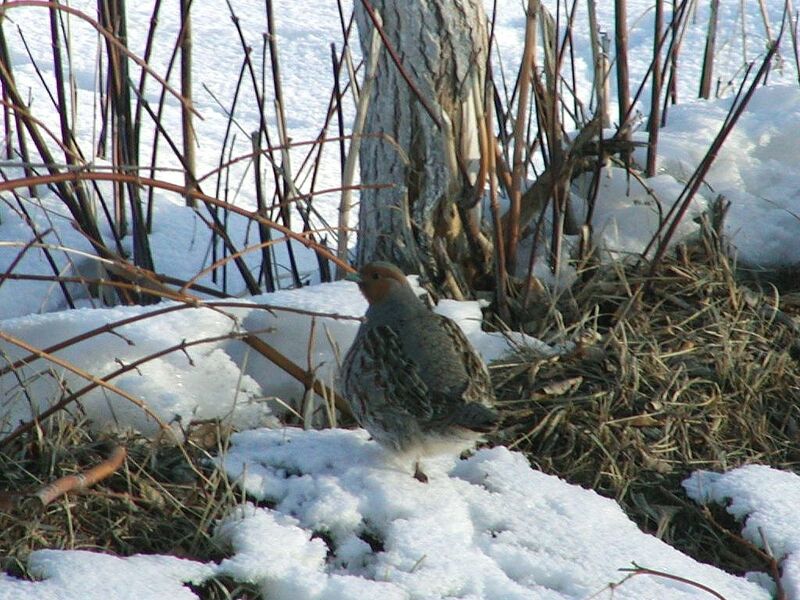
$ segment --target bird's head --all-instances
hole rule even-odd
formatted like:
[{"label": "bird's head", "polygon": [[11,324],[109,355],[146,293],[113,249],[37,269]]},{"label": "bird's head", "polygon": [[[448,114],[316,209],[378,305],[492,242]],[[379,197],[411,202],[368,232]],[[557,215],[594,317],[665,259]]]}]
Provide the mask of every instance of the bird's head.
[{"label": "bird's head", "polygon": [[400,295],[405,296],[409,294],[413,297],[413,293],[404,273],[396,266],[390,263],[382,261],[376,261],[364,265],[359,272],[348,274],[345,279],[357,282],[362,293],[370,305],[378,304],[390,298]]}]

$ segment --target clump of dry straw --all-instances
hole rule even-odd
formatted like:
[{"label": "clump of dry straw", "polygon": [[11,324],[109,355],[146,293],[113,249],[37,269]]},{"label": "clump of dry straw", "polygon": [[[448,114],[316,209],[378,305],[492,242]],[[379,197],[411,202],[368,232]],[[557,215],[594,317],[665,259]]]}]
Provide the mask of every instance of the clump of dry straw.
[{"label": "clump of dry straw", "polygon": [[[90,550],[125,556],[140,553],[161,553],[207,561],[224,559],[231,549],[220,547],[213,538],[213,523],[246,499],[208,459],[225,449],[230,431],[216,422],[202,422],[191,425],[182,444],[145,438],[137,434],[107,436],[95,433],[86,421],[61,411],[22,437],[0,454],[0,569],[13,575],[27,577],[27,558],[31,551],[44,548]],[[106,459],[112,448],[126,448],[127,456],[120,469],[94,486],[79,493],[69,493],[44,506],[36,497],[37,490],[61,477],[82,473]],[[193,589],[204,599],[241,598],[259,598],[256,586],[220,578],[213,579]]]},{"label": "clump of dry straw", "polygon": [[721,510],[702,509],[687,500],[680,483],[694,469],[722,471],[747,463],[760,463],[794,471],[800,464],[800,374],[797,315],[800,306],[800,295],[783,294],[769,284],[760,289],[741,283],[732,264],[710,233],[653,269],[646,265],[618,265],[594,270],[566,297],[553,301],[544,329],[554,330],[553,322],[561,323],[561,334],[580,340],[571,351],[554,358],[521,355],[494,368],[498,392],[506,418],[500,441],[527,453],[537,467],[617,499],[639,526],[700,559],[741,573],[752,568],[764,569],[765,556],[739,537],[739,527]]}]

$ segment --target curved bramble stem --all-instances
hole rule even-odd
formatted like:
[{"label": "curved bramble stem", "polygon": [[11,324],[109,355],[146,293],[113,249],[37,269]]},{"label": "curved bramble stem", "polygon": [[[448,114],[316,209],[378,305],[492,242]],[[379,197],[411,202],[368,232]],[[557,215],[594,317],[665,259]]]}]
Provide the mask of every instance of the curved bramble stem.
[{"label": "curved bramble stem", "polygon": [[92,27],[112,44],[140,67],[151,75],[156,80],[190,111],[202,120],[203,118],[197,110],[192,107],[191,103],[175,90],[142,59],[132,52],[112,34],[108,31],[94,19],[87,14],[75,8],[55,2],[51,2],[43,0],[9,0],[0,6],[0,15],[11,9],[21,7],[37,7],[54,9],[71,14],[84,21]]},{"label": "curved bramble stem", "polygon": [[[0,330],[0,339],[19,347],[36,356],[53,363],[91,382],[94,387],[100,386],[122,397],[135,405],[156,422],[162,430],[169,430],[169,426],[141,400],[109,382],[86,371],[66,360],[44,351],[20,339]],[[5,444],[9,438],[5,438]],[[39,421],[35,419],[32,423]]]},{"label": "curved bramble stem", "polygon": [[[293,239],[343,268],[348,272],[352,272],[353,268],[325,247],[310,240],[306,235],[295,232],[283,225],[272,220],[267,219],[255,212],[246,210],[203,193],[195,189],[165,181],[127,173],[101,173],[90,171],[75,171],[64,173],[57,173],[12,179],[0,182],[0,192],[33,185],[42,185],[52,183],[77,182],[86,180],[93,181],[112,181],[159,188],[185,196],[190,196],[209,205],[218,207],[240,215],[276,230]],[[315,194],[329,193],[334,190],[321,190]]]}]

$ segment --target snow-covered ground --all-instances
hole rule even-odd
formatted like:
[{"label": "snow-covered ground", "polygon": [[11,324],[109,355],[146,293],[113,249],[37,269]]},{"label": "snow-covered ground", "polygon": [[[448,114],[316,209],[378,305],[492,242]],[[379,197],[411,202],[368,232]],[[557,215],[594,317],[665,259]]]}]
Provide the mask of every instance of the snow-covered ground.
[{"label": "snow-covered ground", "polygon": [[[612,589],[633,563],[707,585],[729,600],[771,598],[766,574],[742,579],[698,563],[637,529],[613,501],[533,470],[521,455],[502,448],[483,450],[463,461],[442,457],[425,466],[431,483],[418,483],[360,431],[302,431],[275,427],[273,397],[297,405],[304,388],[228,334],[254,332],[295,362],[314,369],[321,381],[332,382],[338,358],[352,339],[365,306],[354,284],[341,282],[243,299],[239,307],[190,307],[136,321],[56,353],[99,378],[181,341],[208,341],[151,361],[115,377],[111,383],[144,400],[162,420],[225,417],[242,429],[219,464],[256,500],[268,500],[273,508],[245,505],[216,525],[215,532],[231,556],[217,565],[160,556],[116,557],[86,552],[49,550],[32,553],[29,567],[42,581],[21,581],[0,573],[0,598],[55,599],[192,598],[196,595],[183,584],[222,574],[259,584],[266,598],[498,598],[708,598],[707,591],[671,579],[640,575]],[[770,75],[770,85],[759,89],[713,166],[694,211],[721,194],[733,203],[725,226],[742,258],[759,265],[800,264],[800,172],[796,136],[800,128],[800,96],[788,38],[783,45],[783,60]],[[610,168],[602,182],[594,222],[599,239],[610,252],[637,252],[648,239],[660,211],[672,204],[719,129],[732,98],[694,102],[704,42],[708,3],[697,3],[682,45],[678,106],[671,107],[659,144],[659,176],[642,187],[628,181],[623,171]],[[733,515],[748,522],[743,533],[758,545],[766,539],[783,566],[782,583],[790,598],[800,599],[800,526],[795,518],[800,486],[797,475],[749,466],[726,474],[698,473],[686,482],[688,495],[699,502],[726,502]],[[342,43],[336,2],[275,2],[288,126],[294,141],[315,139],[324,117],[331,85],[330,42]],[[211,94],[225,104],[231,101],[242,54],[225,2],[194,2],[195,104],[204,120],[199,125],[198,172],[216,168],[227,118]],[[42,349],[88,330],[164,308],[97,308],[85,297],[79,310],[66,311],[58,290],[42,283],[6,280],[0,286],[0,331]],[[152,240],[157,271],[187,280],[210,263],[206,226],[180,199],[157,193]],[[56,131],[59,124],[15,29],[18,24],[41,70],[51,76],[52,61],[46,11],[40,7],[9,9],[4,21],[18,85],[31,96],[33,113]],[[717,67],[721,81],[735,80],[743,62],[763,55],[766,37],[758,3],[721,3]],[[32,397],[44,407],[56,397],[64,378],[73,390],[86,382],[59,369],[42,378],[43,361],[33,361],[18,372],[28,388],[9,375],[0,378],[0,432],[30,416]],[[76,19],[70,21],[80,142],[92,146],[97,38],[93,30]],[[442,302],[436,309],[455,318],[489,361],[520,342],[551,352],[538,341],[482,333],[478,303]],[[88,250],[53,196],[43,193],[42,203],[25,202],[35,221],[62,265],[66,254],[54,246]],[[156,427],[136,405],[97,389],[85,398],[82,406],[99,427],[112,424],[150,430]],[[499,0],[496,34],[506,74],[514,72],[525,32],[521,2]],[[630,0],[631,81],[641,81],[651,53],[652,1]],[[4,273],[33,234],[17,215],[15,201],[4,192],[0,206],[0,273]],[[150,62],[155,70],[163,73],[178,25],[176,1],[164,2],[157,33],[165,43]],[[590,56],[585,14],[579,8],[575,34],[576,74],[588,105]],[[250,44],[259,50],[265,26],[262,3],[233,1]],[[128,3],[130,48],[141,54],[152,3]],[[319,189],[339,186],[339,156],[331,145],[316,180]],[[252,179],[243,165],[234,174],[237,205],[253,207]],[[50,274],[41,252],[33,247],[15,267],[14,273]],[[253,99],[240,103],[236,115],[245,133],[256,127],[258,116]],[[316,200],[323,217],[333,223],[338,199],[334,193]],[[180,131],[178,103],[169,99],[164,119],[169,130]],[[600,26],[613,33],[612,2],[598,3]],[[778,30],[784,2],[765,2],[773,32]],[[301,270],[313,281],[316,262],[308,253],[300,253]],[[4,341],[0,349],[9,362],[27,353]],[[248,136],[239,131],[238,153],[249,152]],[[78,1],[69,5],[92,14],[96,4]],[[240,242],[248,233],[234,221],[230,229]],[[293,164],[300,164],[305,150],[292,151]],[[150,102],[158,100],[154,82],[147,91]],[[179,173],[164,172],[161,176],[181,183]],[[691,233],[691,214],[682,233]],[[646,89],[639,108],[648,106]]]},{"label": "snow-covered ground", "polygon": [[401,600],[412,598],[450,598],[500,600],[609,598],[626,599],[702,599],[709,596],[697,587],[666,578],[639,576],[612,590],[609,586],[626,577],[618,569],[637,565],[677,575],[707,585],[729,600],[767,600],[771,595],[755,583],[732,576],[688,558],[652,536],[641,533],[613,501],[531,469],[523,456],[500,447],[481,451],[466,461],[444,459],[426,467],[431,481],[424,485],[403,471],[388,466],[383,451],[362,432],[340,431],[261,430],[238,433],[222,463],[230,475],[238,477],[251,497],[272,502],[275,509],[244,504],[216,526],[218,541],[231,549],[231,556],[218,564],[204,564],[167,557],[118,558],[83,552],[36,551],[31,560],[33,570],[44,582],[0,581],[0,598],[81,598],[87,600],[192,597],[180,582],[198,582],[216,574],[258,584],[265,598],[280,600],[312,599]]}]

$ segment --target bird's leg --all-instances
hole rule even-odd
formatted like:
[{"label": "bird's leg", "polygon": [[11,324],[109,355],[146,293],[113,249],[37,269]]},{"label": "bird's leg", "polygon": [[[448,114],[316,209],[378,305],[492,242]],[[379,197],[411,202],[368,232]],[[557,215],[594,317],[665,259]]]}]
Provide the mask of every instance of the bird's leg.
[{"label": "bird's leg", "polygon": [[415,468],[414,472],[413,477],[422,483],[428,483],[428,476],[421,470],[420,466],[420,462],[418,459],[415,463]]}]

